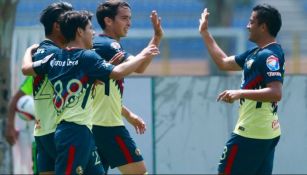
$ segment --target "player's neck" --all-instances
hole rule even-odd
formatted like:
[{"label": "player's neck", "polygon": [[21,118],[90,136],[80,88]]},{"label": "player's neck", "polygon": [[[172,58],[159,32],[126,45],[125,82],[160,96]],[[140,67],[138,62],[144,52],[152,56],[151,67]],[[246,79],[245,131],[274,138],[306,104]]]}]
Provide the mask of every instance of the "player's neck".
[{"label": "player's neck", "polygon": [[64,48],[66,45],[66,43],[59,38],[53,35],[50,35],[46,36],[46,39],[50,40],[54,43],[56,43],[54,44],[61,48]]},{"label": "player's neck", "polygon": [[120,37],[119,37],[115,34],[114,33],[114,32],[106,30],[104,30],[103,33],[103,35],[105,35],[114,39],[119,42],[120,41]]},{"label": "player's neck", "polygon": [[268,36],[270,37],[263,37],[263,39],[261,39],[261,40],[257,42],[257,45],[262,48],[263,48],[272,43],[276,43],[276,39],[274,37]]},{"label": "player's neck", "polygon": [[84,45],[84,41],[83,43],[80,39],[76,39],[72,41],[71,41],[67,44],[67,48],[74,49],[72,48],[76,48],[87,49],[85,43]]}]

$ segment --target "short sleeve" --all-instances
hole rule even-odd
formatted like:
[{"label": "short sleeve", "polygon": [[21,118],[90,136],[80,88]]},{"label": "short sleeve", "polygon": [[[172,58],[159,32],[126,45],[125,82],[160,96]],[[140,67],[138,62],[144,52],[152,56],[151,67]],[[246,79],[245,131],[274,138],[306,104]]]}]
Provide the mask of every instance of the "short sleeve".
[{"label": "short sleeve", "polygon": [[109,77],[114,67],[113,65],[108,63],[99,56],[98,54],[91,50],[88,50],[83,53],[82,59],[83,65],[82,63],[82,68],[87,75],[95,79],[102,80],[100,81],[105,81],[109,80]]},{"label": "short sleeve", "polygon": [[264,83],[267,84],[274,81],[280,81],[282,84],[283,80],[284,68],[283,69],[284,62],[284,58],[275,54],[271,53],[267,53],[262,55],[260,64],[259,65],[259,69],[264,79]]},{"label": "short sleeve", "polygon": [[118,41],[113,40],[115,41],[105,42],[98,42],[94,43],[94,48],[95,52],[99,55],[104,59],[107,61],[110,61],[114,55],[120,52],[124,52],[124,57],[123,61],[124,61],[132,54],[130,54],[124,50],[120,44],[120,43],[116,42]]}]

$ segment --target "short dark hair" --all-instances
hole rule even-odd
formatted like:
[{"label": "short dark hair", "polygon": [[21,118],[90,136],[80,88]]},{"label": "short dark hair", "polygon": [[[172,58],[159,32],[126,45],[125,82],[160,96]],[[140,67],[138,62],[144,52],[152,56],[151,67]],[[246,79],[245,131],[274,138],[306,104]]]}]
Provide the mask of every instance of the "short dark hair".
[{"label": "short dark hair", "polygon": [[67,2],[59,1],[61,2],[56,2],[51,4],[48,6],[41,12],[40,19],[41,24],[43,24],[46,36],[51,34],[54,22],[57,22],[59,17],[66,12],[69,11],[73,10],[73,8],[71,4]]},{"label": "short dark hair", "polygon": [[105,29],[106,26],[105,25],[104,18],[107,17],[108,17],[114,20],[116,15],[118,14],[118,8],[121,7],[126,7],[130,9],[131,9],[130,5],[126,2],[121,0],[107,0],[107,1],[98,5],[96,12],[96,17],[99,24],[102,29]]},{"label": "short dark hair", "polygon": [[86,27],[91,19],[93,15],[90,12],[86,11],[68,11],[60,17],[59,21],[60,27],[60,29],[63,35],[68,42],[74,40],[76,36],[76,32],[79,27],[85,30]]},{"label": "short dark hair", "polygon": [[280,14],[278,10],[270,5],[266,4],[262,4],[254,7],[253,10],[254,11],[258,14],[257,15],[258,24],[263,24],[263,23],[267,25],[269,32],[272,36],[276,37],[282,25],[281,15]]}]

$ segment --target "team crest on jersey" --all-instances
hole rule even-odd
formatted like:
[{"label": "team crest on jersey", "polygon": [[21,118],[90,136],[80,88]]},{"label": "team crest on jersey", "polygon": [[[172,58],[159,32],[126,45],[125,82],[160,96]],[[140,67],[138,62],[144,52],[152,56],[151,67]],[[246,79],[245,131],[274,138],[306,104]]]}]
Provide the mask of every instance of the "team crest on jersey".
[{"label": "team crest on jersey", "polygon": [[266,61],[266,64],[269,69],[269,70],[274,71],[276,71],[280,69],[279,63],[279,59],[276,57],[272,55],[268,57]]},{"label": "team crest on jersey", "polygon": [[111,45],[112,48],[116,50],[120,49],[121,47],[119,43],[117,42],[112,42]]},{"label": "team crest on jersey", "polygon": [[250,69],[251,68],[254,61],[252,58],[251,60],[247,61],[246,64],[247,69]]},{"label": "team crest on jersey", "polygon": [[136,147],[135,152],[137,156],[141,156],[141,152],[139,148],[137,148]]},{"label": "team crest on jersey", "polygon": [[79,165],[76,169],[76,174],[81,175],[83,175],[83,168],[80,166]]}]

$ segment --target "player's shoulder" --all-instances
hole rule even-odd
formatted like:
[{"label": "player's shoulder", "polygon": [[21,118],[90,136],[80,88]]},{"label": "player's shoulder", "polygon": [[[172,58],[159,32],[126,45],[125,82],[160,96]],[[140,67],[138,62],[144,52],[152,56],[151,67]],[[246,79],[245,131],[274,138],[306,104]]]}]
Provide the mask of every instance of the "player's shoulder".
[{"label": "player's shoulder", "polygon": [[82,58],[86,60],[95,59],[100,59],[101,57],[93,50],[83,50],[82,53]]},{"label": "player's shoulder", "polygon": [[116,40],[106,35],[97,35],[99,36],[95,36],[93,42],[93,46],[94,48],[103,47],[107,48],[120,49],[121,47],[120,43]]},{"label": "player's shoulder", "polygon": [[38,49],[36,51],[33,55],[34,60],[39,60],[52,53],[56,53],[60,52],[61,49],[53,42],[49,40],[46,40],[42,41],[39,45]]},{"label": "player's shoulder", "polygon": [[276,43],[273,43],[265,47],[259,51],[259,55],[262,59],[266,59],[272,57],[276,57],[280,59],[285,59],[283,58],[284,56],[283,51],[280,45]]}]

